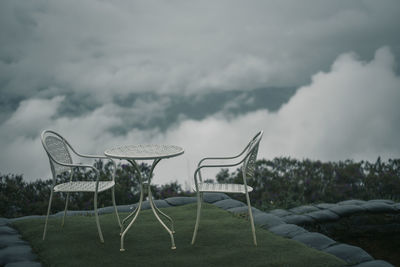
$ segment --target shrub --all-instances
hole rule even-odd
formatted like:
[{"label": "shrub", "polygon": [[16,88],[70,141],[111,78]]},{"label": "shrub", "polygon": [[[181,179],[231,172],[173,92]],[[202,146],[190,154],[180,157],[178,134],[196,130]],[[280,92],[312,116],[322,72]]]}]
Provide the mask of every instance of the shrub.
[{"label": "shrub", "polygon": [[[256,206],[265,210],[273,208],[290,208],[304,204],[325,202],[332,203],[349,199],[360,199],[364,200],[375,199],[391,199],[395,201],[400,201],[400,159],[390,159],[386,162],[382,162],[380,158],[374,163],[364,161],[356,162],[350,160],[335,162],[329,162],[313,161],[306,159],[302,161],[285,157],[269,160],[261,160],[257,161],[255,174],[253,178],[248,180],[248,185],[252,186],[254,190],[250,195],[252,203]],[[237,182],[242,183],[242,173],[240,168],[230,174],[227,169],[222,169],[217,176],[218,182]],[[234,198],[244,201],[244,195],[235,195]]]},{"label": "shrub", "polygon": [[[15,175],[11,174],[5,175],[0,175],[0,217],[7,217],[9,218],[30,215],[43,215],[47,213],[47,208],[51,190],[52,180],[28,182],[24,181],[22,175]],[[139,201],[140,191],[139,178],[132,165],[122,164],[117,165],[116,175],[115,196],[117,205],[122,205],[135,203]],[[94,198],[92,193],[71,193],[69,197],[68,210],[92,210]],[[181,187],[176,181],[172,183],[160,186],[152,185],[152,188],[155,198],[164,198],[174,196],[179,196],[188,195],[190,192],[184,192]],[[66,193],[54,193],[52,202],[51,213],[62,211],[65,207]],[[94,164],[100,171],[100,180],[110,180],[112,169],[112,164],[99,161]],[[112,206],[111,190],[106,191],[98,194],[98,207]],[[94,178],[92,171],[85,171],[81,169],[76,169],[72,180],[89,180]],[[142,175],[147,175],[151,169],[146,163],[139,165]],[[66,182],[70,179],[69,174],[65,173],[57,177],[57,183]]]}]

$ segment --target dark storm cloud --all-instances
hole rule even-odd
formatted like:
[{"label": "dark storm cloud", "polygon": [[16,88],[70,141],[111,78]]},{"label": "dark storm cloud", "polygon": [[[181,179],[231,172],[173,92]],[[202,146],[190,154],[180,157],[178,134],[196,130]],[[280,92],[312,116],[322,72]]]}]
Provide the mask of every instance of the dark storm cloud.
[{"label": "dark storm cloud", "polygon": [[339,54],[354,50],[364,60],[371,60],[375,50],[384,45],[390,46],[395,56],[399,59],[400,49],[400,38],[397,30],[399,3],[395,1],[356,1],[255,1],[250,4],[242,1],[195,2],[175,1],[170,2],[102,1],[46,1],[38,0],[29,2],[1,1],[1,18],[0,83],[2,92],[11,99],[28,98],[34,96],[53,98],[52,89],[73,93],[87,93],[104,104],[116,95],[126,96],[132,93],[148,92],[161,93],[195,94],[205,91],[251,90],[256,88],[300,86],[307,83],[312,74],[320,70],[326,70]]},{"label": "dark storm cloud", "polygon": [[121,114],[125,123],[124,127],[118,127],[112,131],[117,134],[124,134],[134,127],[143,129],[147,129],[157,127],[162,131],[166,131],[171,125],[177,124],[186,119],[203,120],[209,115],[221,112],[223,116],[230,117],[249,112],[261,109],[266,109],[273,112],[278,110],[284,103],[286,103],[295,92],[295,88],[260,88],[252,90],[240,91],[239,90],[224,92],[212,92],[200,93],[196,95],[186,95],[178,94],[160,95],[156,93],[134,93],[121,97],[114,97],[114,103],[123,108]]}]

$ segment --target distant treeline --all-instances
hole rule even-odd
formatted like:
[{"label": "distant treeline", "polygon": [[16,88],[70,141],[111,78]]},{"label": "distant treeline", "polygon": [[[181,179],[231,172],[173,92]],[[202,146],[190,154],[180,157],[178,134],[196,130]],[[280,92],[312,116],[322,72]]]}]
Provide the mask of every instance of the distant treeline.
[{"label": "distant treeline", "polygon": [[[26,182],[21,175],[16,175],[10,174],[6,175],[0,174],[0,217],[5,217],[9,218],[30,215],[42,215],[46,214],[52,184],[53,180],[39,180],[32,182]],[[117,205],[131,204],[139,201],[140,189],[137,175],[131,165],[123,164],[117,166],[115,181],[115,196]],[[153,196],[157,199],[175,196],[187,196],[191,192],[184,192],[181,186],[176,181],[162,186],[153,185],[152,190]],[[93,193],[71,193],[69,198],[68,210],[89,210],[93,209]],[[66,193],[54,193],[51,211],[52,213],[56,212],[63,211],[65,206]],[[96,167],[100,170],[100,180],[110,180],[112,167],[110,163],[104,164],[100,161],[95,163]],[[98,194],[98,207],[112,206],[111,191],[109,190]],[[93,179],[92,171],[84,172],[76,169],[74,175],[73,180],[88,180]],[[57,183],[68,182],[70,178],[69,174],[65,173],[57,178]],[[150,172],[150,167],[145,164],[141,164],[140,168],[142,172]]]},{"label": "distant treeline", "polygon": [[[352,199],[370,200],[371,199],[390,199],[396,201],[400,201],[400,159],[390,159],[384,163],[379,156],[374,164],[367,161],[355,162],[350,160],[335,162],[326,162],[306,160],[299,160],[283,157],[270,160],[261,160],[257,161],[254,178],[248,181],[248,185],[252,186],[254,190],[250,195],[251,200],[253,205],[264,210],[275,208],[282,208],[286,209],[301,205],[313,203],[334,203],[345,200]],[[218,182],[224,182],[231,183],[242,182],[242,173],[240,169],[230,174],[227,169],[223,169],[216,177]],[[239,195],[233,198],[245,201],[244,196]]]},{"label": "distant treeline", "polygon": [[[258,208],[266,210],[274,208],[290,208],[305,204],[326,202],[331,203],[349,199],[391,199],[395,201],[400,201],[400,159],[390,159],[385,162],[378,158],[374,164],[366,161],[356,162],[350,160],[335,162],[326,162],[306,160],[299,160],[283,157],[270,160],[261,160],[257,161],[255,176],[247,182],[255,189],[250,195],[252,204]],[[0,217],[16,217],[28,215],[39,215],[46,214],[52,180],[30,182],[26,182],[21,175],[0,174]],[[139,199],[139,187],[138,180],[131,165],[121,164],[117,166],[115,191],[117,205],[136,203]],[[177,182],[159,186],[152,185],[153,194],[156,199],[177,196],[194,196],[192,192],[185,192]],[[87,193],[75,193],[70,195],[69,210],[86,210],[93,209],[93,194]],[[240,169],[230,172],[226,169],[222,169],[216,176],[217,182],[242,183],[242,173]],[[62,211],[64,207],[66,194],[56,193],[53,198],[52,212]],[[111,174],[111,165],[96,162],[96,166],[100,171],[100,180],[108,180]],[[110,190],[99,194],[99,207],[112,205]],[[76,171],[75,178],[88,179],[93,175],[89,172]],[[69,181],[69,175],[65,174],[57,178],[59,183]],[[142,172],[148,173],[150,169],[148,165],[140,164]],[[244,201],[244,195],[233,195],[231,197]]]}]

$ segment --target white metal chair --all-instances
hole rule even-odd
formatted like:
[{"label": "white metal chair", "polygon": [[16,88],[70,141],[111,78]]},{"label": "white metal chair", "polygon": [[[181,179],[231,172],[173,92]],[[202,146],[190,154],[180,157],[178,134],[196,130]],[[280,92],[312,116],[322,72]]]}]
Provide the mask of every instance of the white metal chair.
[{"label": "white metal chair", "polygon": [[[66,192],[67,194],[64,215],[62,221],[62,226],[63,226],[67,210],[69,197],[69,192],[90,192],[94,193],[94,212],[99,236],[102,243],[104,243],[104,240],[99,221],[97,206],[97,197],[98,193],[111,189],[112,195],[112,200],[119,225],[121,228],[121,223],[119,217],[115,201],[115,194],[114,190],[116,165],[113,160],[104,156],[94,155],[86,155],[76,152],[66,139],[54,131],[48,130],[42,131],[41,138],[42,144],[49,158],[50,166],[52,173],[53,179],[44,230],[43,235],[43,240],[45,240],[47,228],[47,224],[52,202],[53,194],[55,192]],[[113,165],[112,177],[110,181],[99,181],[99,170],[93,166],[73,162],[70,152],[71,151],[77,156],[82,158],[99,159],[106,159],[111,161]],[[74,169],[81,168],[91,169],[95,176],[95,180],[89,181],[73,181]],[[57,184],[57,175],[64,173],[65,172],[70,172],[70,181],[65,183]]]},{"label": "white metal chair", "polygon": [[[240,193],[245,194],[247,202],[253,237],[254,245],[257,246],[257,242],[255,232],[254,221],[251,208],[249,194],[247,194],[253,190],[253,188],[247,185],[247,179],[254,176],[255,166],[259,145],[264,131],[260,131],[255,135],[241,153],[235,156],[229,157],[207,157],[199,161],[198,166],[194,173],[195,188],[197,193],[197,215],[195,227],[192,239],[192,246],[195,242],[200,220],[202,201],[203,203],[203,193],[207,192]],[[204,183],[202,180],[201,169],[205,168],[224,167],[233,167],[242,164],[243,184],[232,184],[210,183]],[[233,159],[240,160],[234,163],[203,165],[203,162],[207,160],[235,160]]]}]

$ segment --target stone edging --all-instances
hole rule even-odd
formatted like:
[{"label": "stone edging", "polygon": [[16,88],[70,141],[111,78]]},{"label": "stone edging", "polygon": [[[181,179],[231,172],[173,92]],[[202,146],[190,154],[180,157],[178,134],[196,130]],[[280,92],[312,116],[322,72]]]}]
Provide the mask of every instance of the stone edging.
[{"label": "stone edging", "polygon": [[32,249],[28,242],[25,241],[20,238],[21,237],[16,230],[10,227],[9,224],[13,220],[4,218],[0,218],[0,266],[11,267],[38,267],[43,266],[38,262],[36,262],[38,256],[32,252]]},{"label": "stone edging", "polygon": [[[306,225],[310,223],[322,223],[330,221],[335,221],[341,218],[362,212],[373,213],[400,213],[400,203],[396,203],[390,200],[372,200],[368,201],[354,200],[349,200],[333,204],[305,205],[288,210],[276,209],[269,212],[263,212],[257,209],[253,208],[253,213],[255,224],[278,235],[298,241],[306,245],[324,252],[332,254],[346,262],[346,266],[361,267],[387,267],[393,265],[385,261],[375,259],[365,251],[358,247],[338,242],[320,233],[307,231],[300,225]],[[214,203],[214,204],[223,208],[229,206],[226,210],[236,213],[246,213],[247,206],[243,203],[232,199],[230,200],[225,200]],[[233,207],[235,202],[237,207]]]},{"label": "stone edging", "polygon": [[[394,265],[382,260],[376,260],[370,255],[362,249],[358,247],[336,242],[336,241],[322,234],[308,231],[299,225],[301,225],[312,222],[323,222],[337,220],[341,217],[350,215],[363,211],[376,213],[385,212],[400,212],[400,203],[395,203],[389,200],[373,200],[369,201],[353,200],[349,200],[333,204],[324,204],[300,206],[289,210],[276,209],[269,212],[263,212],[255,208],[252,208],[255,224],[276,234],[283,237],[293,239],[313,248],[329,253],[345,261],[349,266],[358,267],[388,267]],[[39,218],[45,218],[45,216],[27,216],[13,219],[0,218],[0,265],[7,267],[17,267],[21,266],[34,267],[39,267],[43,265],[36,261],[38,256],[33,253],[31,248],[27,242],[20,239],[20,236],[17,231],[8,225],[13,222],[24,219]],[[228,195],[221,193],[208,193],[204,195],[204,201],[235,214],[247,214],[247,205],[242,202],[232,199]],[[196,202],[196,197],[173,197],[162,200],[156,200],[156,205],[160,208],[183,205]],[[93,214],[93,211],[67,211],[68,216],[87,214]],[[119,212],[130,212],[135,205],[125,205],[117,207]],[[112,213],[114,207],[107,207],[99,209],[99,214]],[[142,209],[149,209],[150,206],[147,200],[142,205]],[[61,217],[64,212],[59,212],[50,216],[53,217]]]}]

